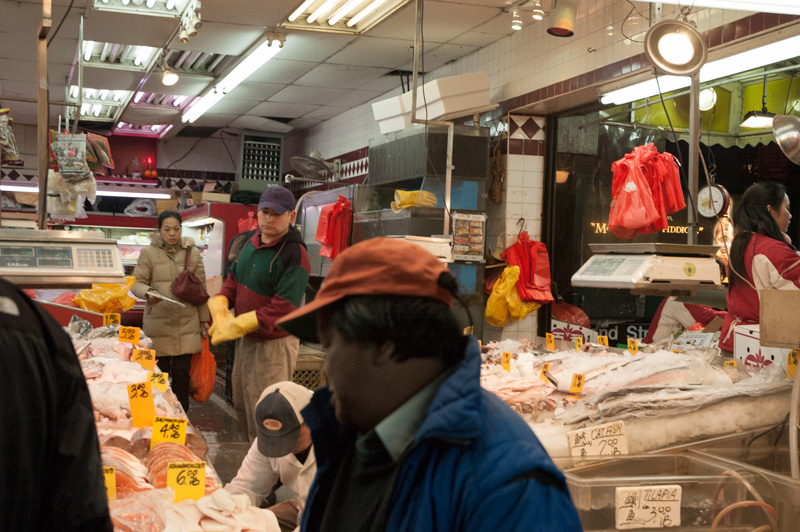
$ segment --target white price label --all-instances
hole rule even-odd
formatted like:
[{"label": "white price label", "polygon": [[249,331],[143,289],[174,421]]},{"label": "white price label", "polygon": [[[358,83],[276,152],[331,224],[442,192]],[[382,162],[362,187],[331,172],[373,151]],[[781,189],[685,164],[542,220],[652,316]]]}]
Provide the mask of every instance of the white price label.
[{"label": "white price label", "polygon": [[625,455],[629,454],[624,422],[622,420],[568,432],[568,445],[571,456],[577,459],[588,457],[601,457]]},{"label": "white price label", "polygon": [[682,487],[678,485],[664,485],[660,486],[650,486],[616,487],[616,530],[624,530],[646,528],[658,528],[677,527],[681,525],[681,507]]}]

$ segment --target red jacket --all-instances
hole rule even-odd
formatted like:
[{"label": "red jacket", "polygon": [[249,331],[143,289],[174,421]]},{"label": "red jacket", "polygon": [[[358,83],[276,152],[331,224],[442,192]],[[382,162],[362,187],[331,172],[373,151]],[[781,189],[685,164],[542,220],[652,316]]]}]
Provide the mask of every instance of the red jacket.
[{"label": "red jacket", "polygon": [[[756,289],[800,290],[800,254],[786,243],[761,234],[757,234],[752,236],[745,250],[745,258],[746,272],[741,272]],[[753,324],[759,322],[760,302],[758,293],[745,282],[738,282],[730,285],[726,296],[728,313],[724,321],[719,342],[719,348],[733,352],[733,326],[739,324]],[[729,278],[736,274],[730,271]]]}]

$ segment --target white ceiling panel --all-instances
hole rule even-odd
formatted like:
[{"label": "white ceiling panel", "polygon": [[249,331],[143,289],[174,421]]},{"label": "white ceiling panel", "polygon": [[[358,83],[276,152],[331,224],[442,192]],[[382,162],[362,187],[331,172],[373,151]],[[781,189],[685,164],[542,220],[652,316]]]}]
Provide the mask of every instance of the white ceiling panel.
[{"label": "white ceiling panel", "polygon": [[147,80],[142,87],[141,90],[145,92],[164,93],[189,96],[198,96],[209,87],[210,82],[214,79],[210,76],[205,76],[181,74],[177,83],[172,86],[165,86],[162,82],[162,72],[154,72]]},{"label": "white ceiling panel", "polygon": [[133,104],[126,109],[120,118],[121,121],[137,125],[146,125],[165,124],[179,118],[180,114],[180,110],[161,107],[150,107],[140,106]]},{"label": "white ceiling panel", "polygon": [[249,111],[259,103],[248,100],[239,100],[225,97],[214,105],[210,111],[216,114],[220,114],[241,115],[248,114]]},{"label": "white ceiling panel", "polygon": [[273,117],[291,118],[300,117],[314,110],[319,105],[311,104],[299,104],[270,102],[264,102],[251,109],[249,115]]},{"label": "white ceiling panel", "polygon": [[[4,96],[11,97],[30,98],[32,94],[36,94],[38,85],[35,81],[28,82],[26,81],[15,81],[7,80],[0,83],[0,100],[1,102]],[[63,101],[64,99],[63,95],[51,93],[50,96],[51,100]],[[8,104],[0,104],[0,107],[6,107],[11,104],[10,100]]]},{"label": "white ceiling panel", "polygon": [[391,70],[386,68],[366,67],[352,65],[322,64],[295,81],[297,85],[336,88],[358,88],[387,74]]},{"label": "white ceiling panel", "polygon": [[135,91],[137,88],[142,76],[142,72],[124,70],[100,68],[92,68],[86,67],[83,72],[83,86],[91,88],[102,89]]},{"label": "white ceiling panel", "polygon": [[[198,30],[196,35],[190,38],[187,44],[181,43],[177,33],[169,43],[169,48],[176,50],[187,50],[226,54],[226,55],[237,56],[243,54],[260,39],[266,36],[266,28],[259,26],[247,26],[212,22],[204,23],[202,27]],[[161,46],[166,42],[166,38],[155,46]]]},{"label": "white ceiling panel", "polygon": [[[443,44],[429,51],[426,50],[424,54],[424,63],[420,65],[420,71],[430,72],[438,68],[451,61],[469,54],[477,50],[477,48],[473,47],[458,45]],[[401,70],[413,71],[413,59],[400,67]]]},{"label": "white ceiling panel", "polygon": [[[35,41],[37,37],[37,29],[42,19],[42,5],[41,1],[33,3],[12,1],[10,0],[0,0],[0,32],[18,32],[21,27],[35,29],[30,34],[31,38]],[[55,20],[60,20],[66,10],[63,8],[57,7],[53,9]]]},{"label": "white ceiling panel", "polygon": [[226,127],[240,115],[233,114],[214,114],[213,109],[197,119],[194,123],[185,125],[200,127],[214,127],[221,128]]},{"label": "white ceiling panel", "polygon": [[[497,8],[472,5],[456,4],[430,0],[426,0],[424,6],[424,14],[423,31],[425,40],[429,42],[445,42],[495,17],[501,11]],[[415,35],[416,10],[413,1],[369,32],[370,36],[400,39],[408,39],[413,42]]]},{"label": "white ceiling panel", "polygon": [[247,81],[241,84],[228,94],[229,96],[237,99],[261,102],[266,100],[284,88],[286,85],[271,83],[263,83]]},{"label": "white ceiling panel", "polygon": [[327,106],[323,105],[318,107],[314,110],[310,112],[303,116],[303,118],[312,119],[326,120],[332,118],[341,114],[349,109],[349,107],[341,107]]},{"label": "white ceiling panel", "polygon": [[363,90],[375,91],[381,94],[383,94],[394,89],[402,87],[400,77],[395,75],[388,75],[372,81],[359,88]]},{"label": "white ceiling panel", "polygon": [[248,81],[282,84],[290,84],[317,66],[320,63],[305,61],[291,61],[277,57],[272,59],[249,77]]},{"label": "white ceiling panel", "polygon": [[286,33],[286,41],[283,49],[278,56],[282,59],[287,60],[312,61],[320,62],[325,60],[355,40],[356,36],[339,34],[302,31],[293,31],[277,30]]},{"label": "white ceiling panel", "polygon": [[451,44],[470,46],[478,49],[491,44],[503,37],[496,34],[477,31],[470,31],[452,40]]},{"label": "white ceiling panel", "polygon": [[370,101],[382,95],[382,93],[376,91],[354,90],[349,90],[344,96],[332,99],[327,102],[329,105],[337,107],[342,107],[349,109]]},{"label": "white ceiling panel", "polygon": [[335,89],[319,87],[292,86],[282,90],[271,97],[269,101],[298,104],[302,104],[312,102],[319,104],[324,104],[334,99],[344,97],[349,91],[346,89]]},{"label": "white ceiling panel", "polygon": [[364,36],[354,42],[341,51],[330,58],[330,63],[378,67],[394,69],[409,59],[413,59],[413,42],[395,39],[386,39]]},{"label": "white ceiling panel", "polygon": [[238,128],[244,130],[265,131],[270,132],[287,133],[295,128],[289,124],[263,117],[255,116],[241,116],[230,124],[230,127]]},{"label": "white ceiling panel", "polygon": [[157,47],[162,47],[167,41],[175,29],[177,19],[161,17],[142,16],[130,14],[90,10],[84,21],[84,39],[97,42],[105,42]]},{"label": "white ceiling panel", "polygon": [[299,4],[300,0],[234,0],[214,1],[210,0],[202,4],[201,10],[203,21],[218,22],[224,22],[245,25],[262,25],[266,27],[275,27],[285,20]]}]

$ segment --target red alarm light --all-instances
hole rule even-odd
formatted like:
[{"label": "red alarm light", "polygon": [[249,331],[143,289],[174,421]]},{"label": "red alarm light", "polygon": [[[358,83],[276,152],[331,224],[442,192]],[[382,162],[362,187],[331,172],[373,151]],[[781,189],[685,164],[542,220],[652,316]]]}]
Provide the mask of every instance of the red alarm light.
[{"label": "red alarm light", "polygon": [[153,158],[149,157],[147,159],[147,164],[150,165],[152,164],[152,159]]}]

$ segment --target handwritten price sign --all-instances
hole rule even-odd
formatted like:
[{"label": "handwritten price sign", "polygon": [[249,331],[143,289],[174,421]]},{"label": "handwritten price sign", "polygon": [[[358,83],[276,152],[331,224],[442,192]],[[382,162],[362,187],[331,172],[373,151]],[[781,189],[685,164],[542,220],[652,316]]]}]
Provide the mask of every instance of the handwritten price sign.
[{"label": "handwritten price sign", "polygon": [[115,467],[103,467],[104,482],[107,492],[107,497],[110,501],[117,498],[116,489],[116,482]]},{"label": "handwritten price sign", "polygon": [[155,369],[156,354],[155,350],[149,349],[134,349],[132,353],[132,361],[140,364],[143,368],[152,371]]},{"label": "handwritten price sign", "polygon": [[118,337],[119,341],[132,343],[135,347],[139,345],[140,335],[140,328],[136,327],[119,327]]},{"label": "handwritten price sign", "polygon": [[577,352],[581,352],[583,348],[583,338],[579,336],[575,336],[574,338],[575,348]]},{"label": "handwritten price sign", "polygon": [[133,426],[138,428],[151,425],[155,416],[155,412],[152,389],[150,382],[142,382],[128,385],[128,393]]},{"label": "handwritten price sign", "polygon": [[163,392],[166,392],[166,389],[168,381],[168,373],[164,372],[149,372],[148,375],[148,380],[151,384],[153,386],[159,389]]},{"label": "handwritten price sign", "polygon": [[542,368],[540,372],[540,379],[544,381],[548,381],[548,380],[545,374],[546,372],[549,373],[551,369],[551,363],[542,363]]},{"label": "handwritten price sign", "polygon": [[601,336],[603,335],[599,336],[598,335],[598,340],[599,344],[605,346],[605,347],[609,347],[609,343],[608,338],[607,336]]},{"label": "handwritten price sign", "polygon": [[176,493],[175,503],[186,499],[198,500],[205,495],[205,462],[172,462],[168,464],[167,479],[167,486],[172,487]]},{"label": "handwritten price sign", "polygon": [[118,313],[103,313],[103,326],[117,325],[121,325],[121,315]]},{"label": "handwritten price sign", "polygon": [[791,350],[787,357],[787,373],[790,378],[794,378],[796,374],[797,366],[798,368],[798,358],[800,358],[800,351],[796,350]]},{"label": "handwritten price sign", "polygon": [[581,392],[585,383],[585,375],[576,373],[577,374],[573,374],[570,386],[569,392],[575,394],[583,393]]},{"label": "handwritten price sign", "polygon": [[169,441],[183,445],[185,445],[186,435],[187,420],[180,418],[174,418],[155,416],[153,423],[153,428],[151,442],[151,449],[160,442]]},{"label": "handwritten price sign", "polygon": [[605,456],[619,456],[628,454],[628,446],[625,431],[624,421],[613,422],[568,432],[568,445],[571,457],[578,458]]},{"label": "handwritten price sign", "polygon": [[677,527],[681,526],[681,509],[682,489],[681,485],[661,485],[657,486],[645,486],[617,487],[615,495],[616,503],[616,530],[623,530],[645,528],[656,528]]},{"label": "handwritten price sign", "polygon": [[631,354],[635,355],[639,350],[638,340],[635,338],[628,338],[627,341],[627,349]]},{"label": "handwritten price sign", "polygon": [[552,333],[546,333],[545,338],[546,336],[546,344],[547,350],[554,351],[555,351],[555,346],[554,337]]},{"label": "handwritten price sign", "polygon": [[509,352],[502,352],[501,364],[504,370],[510,372],[510,365],[513,355]]}]

